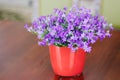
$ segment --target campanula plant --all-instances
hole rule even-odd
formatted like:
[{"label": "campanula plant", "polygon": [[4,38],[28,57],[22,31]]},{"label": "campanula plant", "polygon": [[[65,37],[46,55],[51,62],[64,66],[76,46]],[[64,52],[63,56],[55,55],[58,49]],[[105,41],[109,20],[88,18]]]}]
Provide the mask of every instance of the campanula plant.
[{"label": "campanula plant", "polygon": [[67,8],[59,9],[55,9],[53,13],[47,16],[42,16],[35,20],[33,22],[31,26],[25,25],[25,27],[28,31],[33,33],[37,35],[39,40],[41,40],[37,43],[40,45],[55,45],[61,47],[65,46],[69,47],[73,51],[78,50],[76,49],[80,48],[84,49],[85,52],[90,52],[91,50],[91,46],[89,45],[94,43],[99,39],[104,39],[105,37],[109,37],[112,35],[108,32],[113,29],[112,24],[110,24],[105,20],[103,16],[97,15],[93,15],[89,9],[83,8],[79,8],[75,6],[73,6],[69,11]]}]

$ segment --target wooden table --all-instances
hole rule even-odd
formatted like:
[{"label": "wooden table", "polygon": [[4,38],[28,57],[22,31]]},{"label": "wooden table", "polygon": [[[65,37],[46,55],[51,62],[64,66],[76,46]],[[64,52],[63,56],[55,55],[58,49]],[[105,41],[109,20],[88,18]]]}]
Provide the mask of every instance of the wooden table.
[{"label": "wooden table", "polygon": [[[10,21],[1,21],[0,24],[0,80],[120,80],[120,31],[118,30],[113,31],[112,34],[113,35],[111,38],[107,38],[102,41],[97,41],[93,46],[93,48],[91,54],[87,54],[87,57],[85,67],[83,72],[82,75],[81,75],[77,77],[67,77],[69,78],[57,76],[53,73],[50,62],[49,57],[49,53],[48,48],[47,46],[43,47],[38,46],[36,36],[33,35],[26,31],[23,26],[24,26],[24,23],[20,22]],[[70,79],[73,78],[75,79]]]}]

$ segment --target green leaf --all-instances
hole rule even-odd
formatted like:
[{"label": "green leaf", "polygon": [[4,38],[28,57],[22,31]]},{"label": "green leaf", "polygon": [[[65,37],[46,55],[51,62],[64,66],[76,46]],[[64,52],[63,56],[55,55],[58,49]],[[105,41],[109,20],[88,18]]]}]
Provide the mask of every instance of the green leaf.
[{"label": "green leaf", "polygon": [[48,30],[45,30],[43,34],[42,33],[41,38],[44,38],[45,35],[49,33]]}]

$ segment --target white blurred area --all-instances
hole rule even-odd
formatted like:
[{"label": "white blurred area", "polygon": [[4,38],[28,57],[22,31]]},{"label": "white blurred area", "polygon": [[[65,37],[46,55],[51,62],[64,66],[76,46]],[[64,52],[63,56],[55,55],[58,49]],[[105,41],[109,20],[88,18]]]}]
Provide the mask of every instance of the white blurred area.
[{"label": "white blurred area", "polygon": [[72,4],[75,4],[79,6],[80,7],[84,7],[90,9],[91,9],[92,13],[95,14],[99,14],[100,12],[101,0],[73,0],[74,3]]},{"label": "white blurred area", "polygon": [[31,20],[37,17],[38,17],[39,12],[38,11],[38,0],[0,0],[0,10],[10,12],[16,13],[17,14],[25,20],[23,21],[29,21],[27,22],[33,21]]},{"label": "white blurred area", "polygon": [[[49,8],[46,7],[53,7],[51,6],[53,5],[48,6],[50,4],[46,2],[48,1],[47,0],[45,1],[47,4],[44,3],[44,0],[0,0],[0,20],[5,19],[13,18],[14,20],[14,16],[15,18],[17,14],[17,19],[22,18],[24,22],[25,21],[30,22],[34,20],[35,18],[39,17],[41,9],[47,9],[49,10]],[[81,7],[82,7],[82,6],[92,10],[93,13],[100,13],[100,6],[101,0],[70,0],[68,1]],[[40,4],[41,5],[47,5],[43,7],[45,7],[47,8],[41,8]],[[64,1],[58,0],[58,2],[65,3],[64,2]],[[3,12],[1,16],[1,11]],[[70,5],[72,6],[72,4],[67,4]],[[12,13],[14,13],[14,15],[11,14]],[[44,10],[45,12],[47,11],[45,10]],[[65,6],[60,6],[63,7]],[[60,3],[56,3],[58,4]],[[10,16],[12,15],[12,17]],[[53,3],[54,5],[54,2]],[[9,13],[10,11],[10,14]]]}]

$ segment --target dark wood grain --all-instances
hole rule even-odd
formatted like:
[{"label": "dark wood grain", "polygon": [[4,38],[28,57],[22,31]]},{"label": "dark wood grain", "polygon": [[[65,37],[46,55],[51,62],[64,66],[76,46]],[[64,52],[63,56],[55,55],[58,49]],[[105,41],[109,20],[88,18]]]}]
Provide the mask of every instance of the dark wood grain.
[{"label": "dark wood grain", "polygon": [[36,36],[31,34],[24,29],[24,23],[12,21],[1,21],[0,24],[0,80],[120,80],[120,32],[119,30],[115,30],[112,32],[112,36],[111,38],[107,38],[102,41],[97,41],[93,46],[92,44],[93,48],[91,54],[87,54],[87,57],[85,67],[83,72],[81,76],[70,78],[72,77],[67,78],[65,77],[61,77],[54,74],[52,70],[49,58],[49,51],[47,46],[43,47],[38,46]]}]

